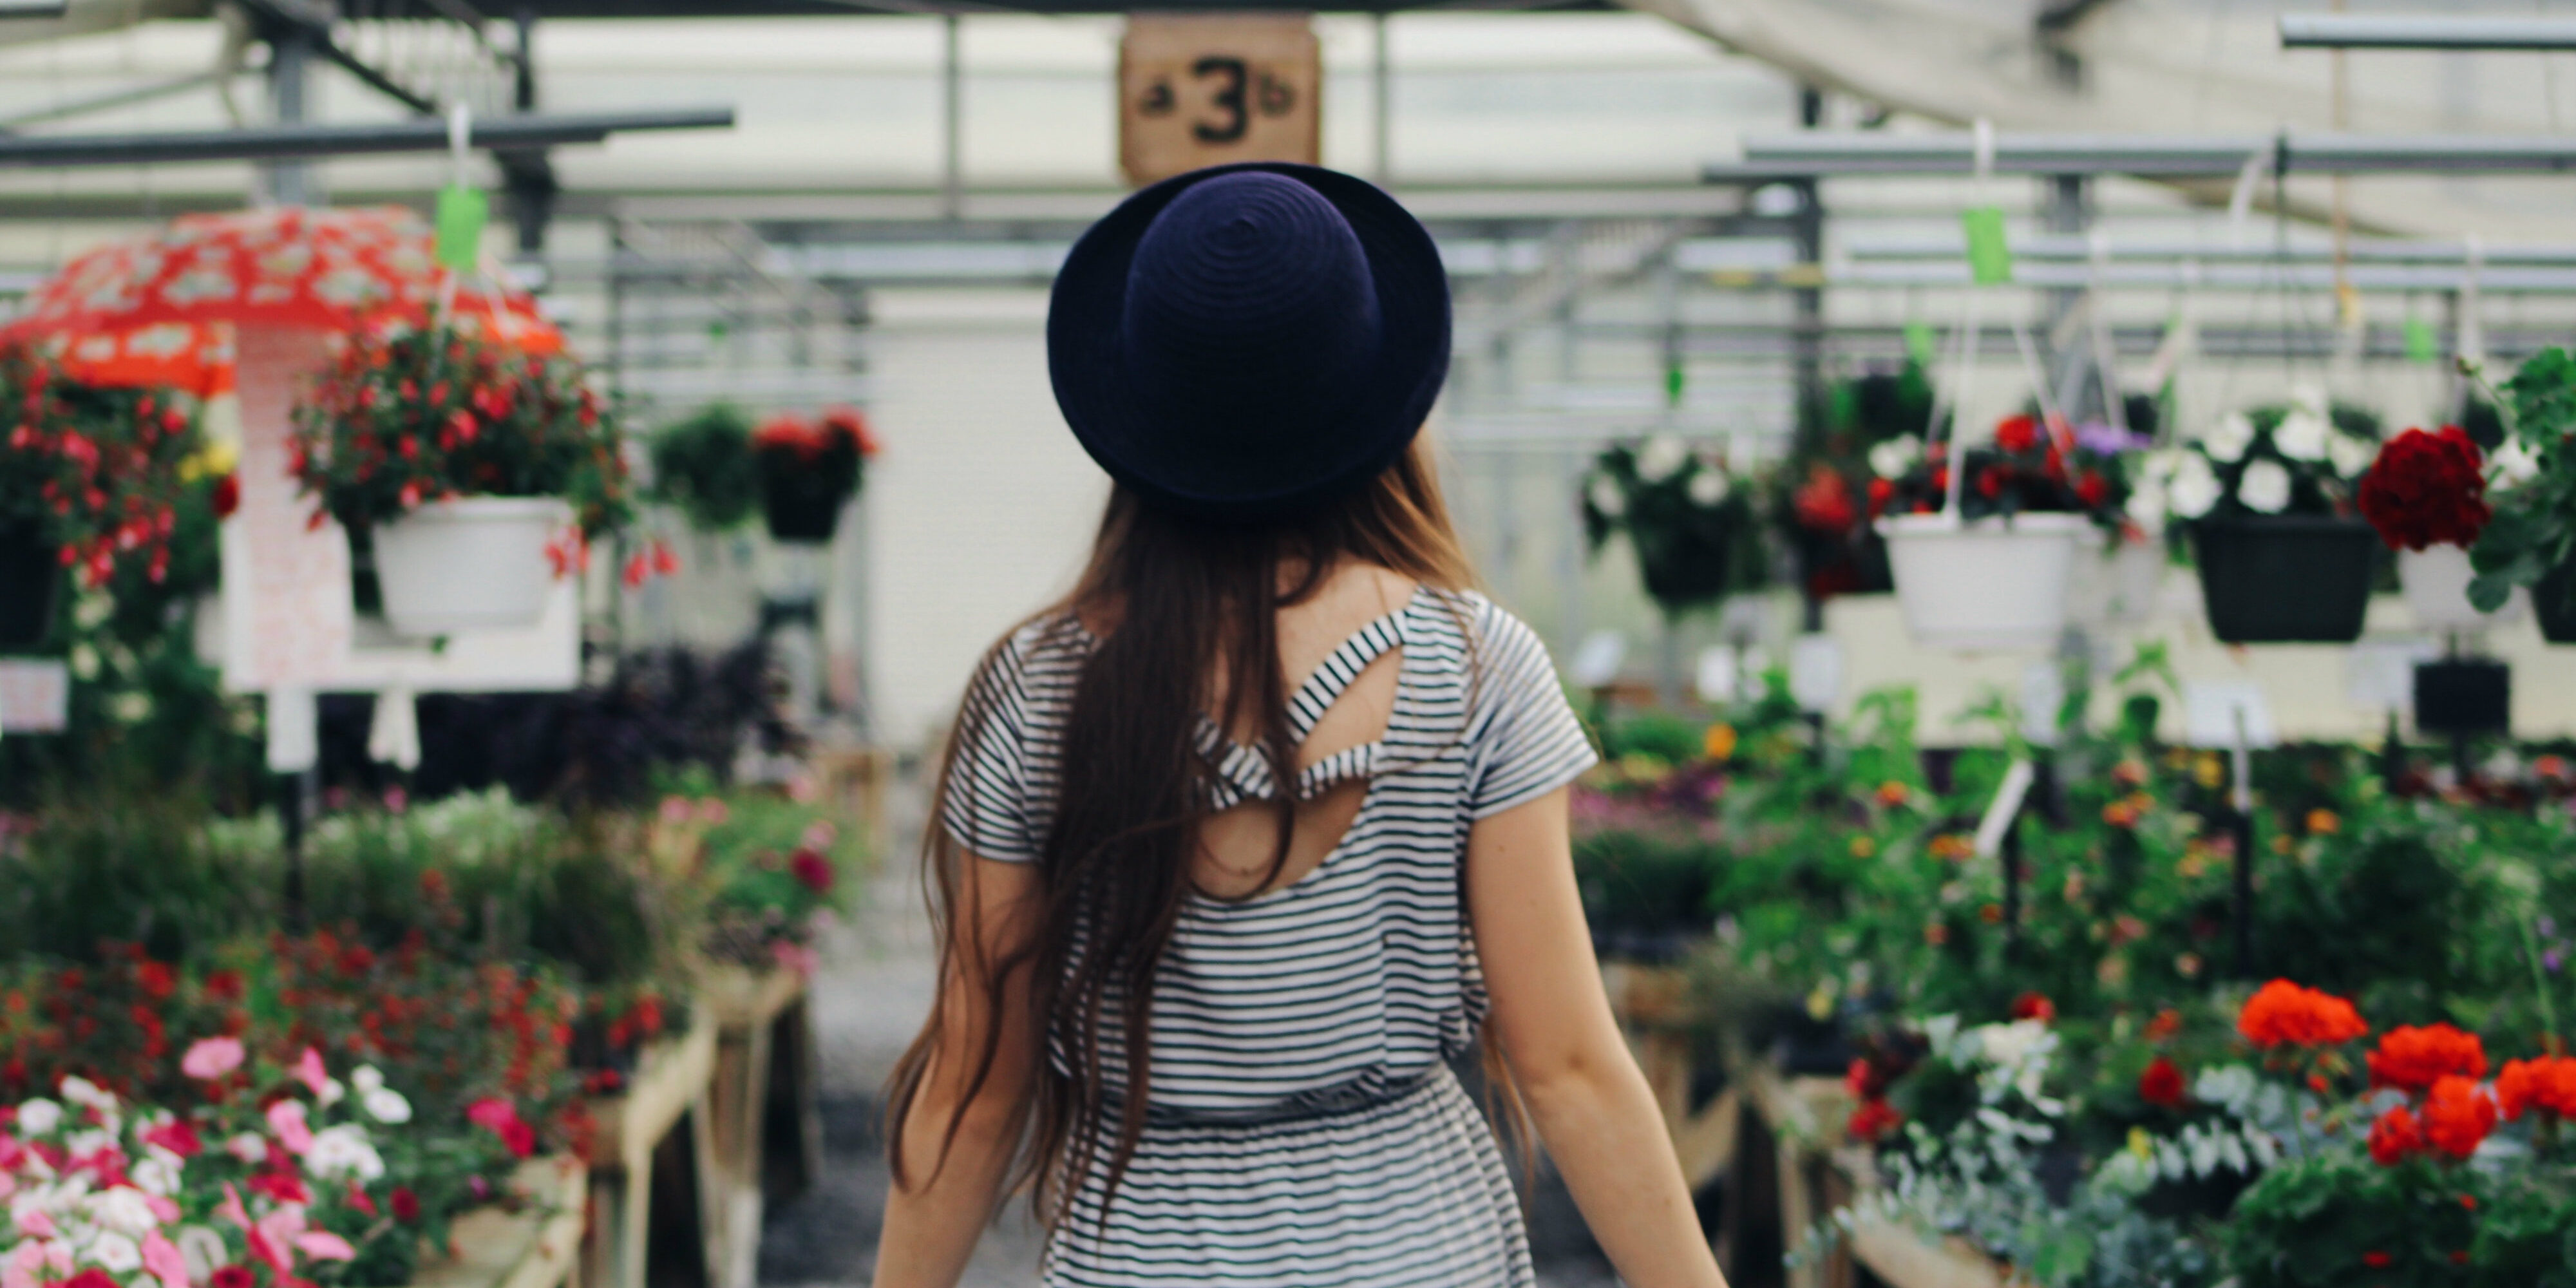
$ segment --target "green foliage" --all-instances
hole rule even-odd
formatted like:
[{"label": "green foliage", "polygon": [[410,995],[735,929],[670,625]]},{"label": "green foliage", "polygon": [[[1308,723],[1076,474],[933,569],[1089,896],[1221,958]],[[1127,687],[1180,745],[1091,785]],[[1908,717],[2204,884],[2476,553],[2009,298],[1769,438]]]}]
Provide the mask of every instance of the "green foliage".
[{"label": "green foliage", "polygon": [[706,531],[725,531],[739,526],[758,512],[761,501],[761,474],[752,450],[752,422],[743,412],[729,403],[717,402],[660,430],[651,442],[654,498],[680,507],[694,525]]},{"label": "green foliage", "polygon": [[2487,612],[2501,607],[2515,586],[2537,586],[2576,557],[2576,358],[2554,345],[2529,358],[2502,390],[2512,437],[2539,467],[2535,476],[2495,498],[2494,515],[2471,554],[2478,574],[2469,591],[2473,604]]}]

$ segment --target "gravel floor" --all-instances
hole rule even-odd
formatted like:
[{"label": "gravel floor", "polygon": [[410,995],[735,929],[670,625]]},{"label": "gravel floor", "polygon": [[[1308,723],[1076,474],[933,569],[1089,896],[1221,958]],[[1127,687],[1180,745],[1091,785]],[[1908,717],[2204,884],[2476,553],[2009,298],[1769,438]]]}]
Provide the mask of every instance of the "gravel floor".
[{"label": "gravel floor", "polygon": [[[934,975],[932,947],[911,855],[919,829],[920,793],[897,792],[897,852],[871,880],[861,914],[826,936],[814,989],[814,1015],[821,1058],[825,1172],[810,1192],[767,1213],[759,1261],[760,1283],[778,1288],[865,1285],[871,1277],[888,1179],[876,1099],[882,1084],[927,1010]],[[1543,1288],[1611,1288],[1616,1283],[1561,1187],[1544,1175],[1532,1213],[1531,1234]],[[1035,1283],[1041,1235],[1014,1211],[983,1239],[962,1288],[1024,1288]]]}]

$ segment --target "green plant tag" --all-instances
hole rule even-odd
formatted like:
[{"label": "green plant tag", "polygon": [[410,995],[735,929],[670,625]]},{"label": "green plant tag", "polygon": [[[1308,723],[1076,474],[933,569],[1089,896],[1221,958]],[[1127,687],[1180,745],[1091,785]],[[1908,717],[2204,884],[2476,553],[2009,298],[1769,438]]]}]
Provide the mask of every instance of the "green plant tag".
[{"label": "green plant tag", "polygon": [[435,215],[435,259],[442,267],[459,272],[470,271],[479,260],[480,240],[489,217],[488,195],[479,190],[461,185],[450,185],[439,190]]},{"label": "green plant tag", "polygon": [[1678,408],[1682,405],[1687,383],[1687,376],[1683,364],[1677,361],[1668,365],[1665,374],[1665,390],[1667,406],[1671,408]]},{"label": "green plant tag", "polygon": [[1917,320],[1906,322],[1903,331],[1905,348],[1912,362],[1928,371],[1934,366],[1937,358],[1937,336],[1930,324]]},{"label": "green plant tag", "polygon": [[2438,339],[2432,324],[2420,318],[2408,317],[2404,323],[2404,348],[2406,356],[2410,361],[2426,363],[2438,362],[2439,356]]},{"label": "green plant tag", "polygon": [[1963,211],[1962,220],[1967,239],[1967,255],[1975,284],[1985,286],[2009,283],[2012,279],[2012,259],[2005,233],[2003,212],[2000,207],[1982,206]]}]

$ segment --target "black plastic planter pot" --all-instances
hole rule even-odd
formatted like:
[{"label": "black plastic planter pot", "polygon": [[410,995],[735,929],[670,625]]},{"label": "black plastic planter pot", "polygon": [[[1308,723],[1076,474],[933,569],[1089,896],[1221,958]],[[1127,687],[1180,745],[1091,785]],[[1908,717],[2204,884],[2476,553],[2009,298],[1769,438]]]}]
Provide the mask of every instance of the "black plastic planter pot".
[{"label": "black plastic planter pot", "polygon": [[2576,559],[2561,564],[2533,587],[2532,597],[2536,617],[2543,637],[2552,644],[2576,644]]},{"label": "black plastic planter pot", "polygon": [[2195,525],[2193,537],[2206,610],[2214,636],[2226,643],[2350,643],[2360,637],[2382,543],[2368,523],[2355,519],[2280,517],[2204,521]]},{"label": "black plastic planter pot", "polygon": [[2468,736],[2507,732],[2509,728],[2510,694],[2510,668],[2504,663],[2492,660],[2455,658],[2422,663],[2414,669],[2413,696],[2416,728],[2425,735]]},{"label": "black plastic planter pot", "polygon": [[1729,540],[1682,531],[1652,542],[1637,542],[1642,579],[1650,596],[1669,611],[1680,611],[1713,603],[1723,597],[1728,585],[1731,550]]},{"label": "black plastic planter pot", "polygon": [[777,541],[796,543],[825,543],[833,538],[846,494],[837,489],[817,488],[808,480],[773,470],[764,481],[764,515],[770,535]]},{"label": "black plastic planter pot", "polygon": [[62,575],[57,550],[34,524],[20,523],[0,524],[0,653],[23,652],[41,646],[49,632]]}]

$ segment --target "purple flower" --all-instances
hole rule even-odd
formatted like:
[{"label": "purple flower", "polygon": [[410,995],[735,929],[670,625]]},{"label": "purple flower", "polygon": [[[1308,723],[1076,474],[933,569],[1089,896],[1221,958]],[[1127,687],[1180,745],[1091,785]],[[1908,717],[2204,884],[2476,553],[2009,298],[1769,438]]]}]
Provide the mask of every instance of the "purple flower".
[{"label": "purple flower", "polygon": [[2076,427],[2074,432],[2077,445],[2083,450],[2101,456],[2115,456],[2125,452],[2146,450],[2153,442],[2148,436],[2130,432],[2104,422],[2090,421]]},{"label": "purple flower", "polygon": [[2564,963],[2564,958],[2560,950],[2556,948],[2546,949],[2542,955],[2542,960],[2545,967],[2550,973],[2559,973]]}]

